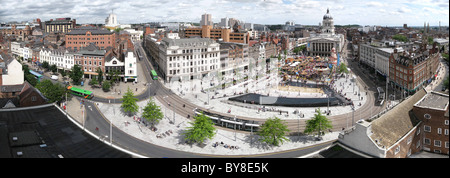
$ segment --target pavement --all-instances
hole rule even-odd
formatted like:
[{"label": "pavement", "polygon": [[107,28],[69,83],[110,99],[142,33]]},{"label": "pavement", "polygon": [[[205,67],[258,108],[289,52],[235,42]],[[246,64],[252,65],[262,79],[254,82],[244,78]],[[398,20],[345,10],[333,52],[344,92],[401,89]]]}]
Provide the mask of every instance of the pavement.
[{"label": "pavement", "polygon": [[[262,108],[262,106],[228,101],[228,98],[238,96],[234,94],[244,93],[248,89],[242,86],[244,85],[254,87],[253,92],[261,94],[268,94],[271,96],[294,97],[302,98],[303,97],[307,97],[326,98],[326,94],[320,92],[314,93],[310,93],[302,92],[277,90],[276,81],[275,77],[268,78],[270,79],[265,78],[258,80],[249,80],[248,84],[242,83],[224,90],[219,90],[215,92],[203,92],[197,87],[191,90],[187,87],[182,88],[185,92],[180,92],[177,82],[170,84],[166,84],[166,87],[172,87],[171,89],[182,98],[194,104],[219,112],[225,113],[231,110],[230,114],[247,117],[250,115],[254,118],[266,119],[275,116],[281,119],[299,119],[299,118],[299,114],[292,114],[297,110],[304,114],[304,117],[300,119],[310,119],[315,113],[316,107],[292,107],[270,106],[266,106],[266,108],[271,108],[275,110],[280,110],[289,112],[288,116],[285,114],[279,115],[279,112],[259,112],[258,108]],[[343,77],[338,79],[332,87],[337,91],[342,91],[341,93],[354,101],[355,109],[358,109],[366,103],[367,99],[365,89],[354,84],[350,78]],[[330,107],[331,115],[339,115],[349,113],[353,111],[351,106],[336,106],[334,107]],[[200,86],[200,80],[195,80],[191,83],[187,82],[183,82],[182,86],[195,86]],[[353,92],[360,92],[360,97]],[[327,107],[322,107],[321,110],[325,111]],[[291,87],[291,91],[297,88]],[[226,93],[226,97],[222,96]],[[213,95],[215,99],[211,99]],[[208,95],[210,99],[208,101]]]},{"label": "pavement", "polygon": [[[157,100],[154,100],[157,105],[160,106],[163,113],[167,113],[165,118],[156,125],[157,131],[152,131],[149,124],[139,119],[143,107],[147,104],[148,100],[138,101],[139,108],[141,108],[137,114],[133,116],[128,116],[120,111],[120,104],[98,103],[98,107],[106,119],[112,122],[114,126],[126,133],[140,140],[153,144],[172,149],[181,151],[211,155],[231,156],[235,155],[248,155],[269,154],[282,151],[305,148],[313,145],[320,144],[336,140],[339,134],[338,132],[331,132],[324,135],[322,141],[316,141],[314,136],[288,136],[289,140],[280,146],[273,146],[258,142],[258,136],[253,134],[234,132],[229,130],[217,129],[216,134],[214,138],[205,142],[205,145],[199,145],[195,144],[191,145],[184,142],[183,132],[191,125],[189,119],[175,113],[175,120],[173,112],[170,108],[166,109],[164,105]],[[225,148],[225,145],[239,147],[236,149]],[[224,143],[216,147],[212,147],[215,142]],[[161,135],[160,139],[157,135]]]}]

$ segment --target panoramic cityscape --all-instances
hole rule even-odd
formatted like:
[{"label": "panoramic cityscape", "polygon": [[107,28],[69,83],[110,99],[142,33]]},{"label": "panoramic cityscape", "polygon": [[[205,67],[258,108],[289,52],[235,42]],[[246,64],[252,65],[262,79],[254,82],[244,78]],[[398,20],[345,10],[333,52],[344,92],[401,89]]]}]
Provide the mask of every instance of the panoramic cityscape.
[{"label": "panoramic cityscape", "polygon": [[[449,158],[449,0],[382,1],[292,0],[136,1],[46,1],[42,2],[1,0],[0,12],[0,158]],[[180,173],[205,172],[213,174],[216,165],[192,165],[190,161],[176,168]],[[244,166],[246,171],[272,172],[270,163],[260,162]],[[227,163],[225,167],[216,167],[216,172],[222,169],[232,172],[234,164]]]}]

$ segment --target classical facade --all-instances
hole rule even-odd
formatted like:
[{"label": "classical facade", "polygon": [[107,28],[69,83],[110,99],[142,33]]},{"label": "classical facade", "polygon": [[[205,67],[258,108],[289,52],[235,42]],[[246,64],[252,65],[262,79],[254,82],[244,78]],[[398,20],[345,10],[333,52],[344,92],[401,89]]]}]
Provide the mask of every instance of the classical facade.
[{"label": "classical facade", "polygon": [[157,69],[161,74],[165,81],[180,81],[198,79],[204,76],[210,75],[219,69],[219,51],[220,45],[212,39],[203,38],[181,39],[177,39],[163,38],[159,41],[147,35],[145,45],[152,58],[157,65]]},{"label": "classical facade", "polygon": [[341,52],[344,44],[344,35],[340,34],[335,34],[335,30],[333,17],[330,14],[328,9],[327,8],[327,12],[323,17],[322,28],[321,31],[323,32],[317,35],[311,35],[311,36],[307,41],[307,50],[311,56],[330,56],[333,48],[339,53]]}]

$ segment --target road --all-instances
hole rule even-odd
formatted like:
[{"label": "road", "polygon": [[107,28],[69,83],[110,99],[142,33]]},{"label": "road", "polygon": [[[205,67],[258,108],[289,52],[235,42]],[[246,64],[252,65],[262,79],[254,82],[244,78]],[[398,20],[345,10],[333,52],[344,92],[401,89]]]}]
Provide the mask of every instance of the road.
[{"label": "road", "polygon": [[[135,138],[123,132],[115,127],[113,127],[113,142],[131,151],[150,157],[181,157],[185,158],[198,157],[231,157],[228,155],[212,155],[192,153],[180,151],[158,146]],[[152,80],[149,72],[144,72],[149,82],[148,91],[137,96],[138,100],[143,100],[149,96],[153,96],[166,106],[171,108],[178,114],[182,116],[194,116],[194,108],[206,109],[186,101],[168,89],[163,86],[161,82]],[[366,111],[373,109],[373,114],[380,112],[383,107],[373,107],[374,99],[374,95],[369,93],[367,103],[355,112],[354,121],[350,114],[337,115],[328,117],[332,122],[334,131],[339,131],[345,127],[350,126],[360,118],[364,119],[369,118],[371,113]],[[107,121],[92,103],[87,102],[87,108],[93,108],[86,111],[86,128],[93,131],[97,126],[99,129],[98,133],[102,135],[109,135],[110,126],[109,121]],[[298,157],[313,152],[317,150],[331,145],[332,141],[326,143],[303,148],[295,149],[281,152],[257,155],[242,155],[234,157],[271,157],[275,158],[290,157]],[[298,130],[304,130],[306,124],[304,120],[288,120],[286,123],[289,129],[294,132]],[[144,58],[138,61],[147,71],[154,69],[149,61],[147,55],[138,43],[135,49],[140,51]],[[358,80],[363,86],[367,85],[369,90],[373,91],[377,88],[371,83],[365,84],[364,81],[370,81],[367,76],[363,75],[363,71],[354,70],[355,74],[359,75]],[[92,101],[107,103],[111,102],[120,103],[120,99],[112,101],[104,98],[95,97]],[[260,119],[246,117],[245,119],[249,119],[263,121]],[[223,116],[228,114],[221,113]]]}]

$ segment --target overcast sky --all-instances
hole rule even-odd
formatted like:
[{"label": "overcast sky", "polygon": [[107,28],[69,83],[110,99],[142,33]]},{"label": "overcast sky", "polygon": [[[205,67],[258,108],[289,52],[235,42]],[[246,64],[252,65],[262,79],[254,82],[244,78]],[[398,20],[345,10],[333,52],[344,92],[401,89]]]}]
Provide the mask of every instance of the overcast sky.
[{"label": "overcast sky", "polygon": [[405,22],[409,26],[423,26],[424,22],[429,22],[431,26],[437,26],[440,20],[442,26],[449,26],[449,0],[385,0],[381,1],[359,0],[185,0],[181,1],[175,0],[39,0],[0,0],[0,22],[19,21],[31,21],[39,17],[43,21],[64,17],[70,17],[76,19],[78,24],[89,23],[104,23],[107,16],[113,9],[120,24],[155,22],[169,22],[180,21],[199,22],[202,14],[207,13],[212,15],[213,22],[218,23],[223,17],[235,18],[247,22],[259,24],[283,24],[287,21],[293,21],[297,24],[310,25],[318,25],[328,7],[336,25],[358,24],[363,25],[402,26]]}]

